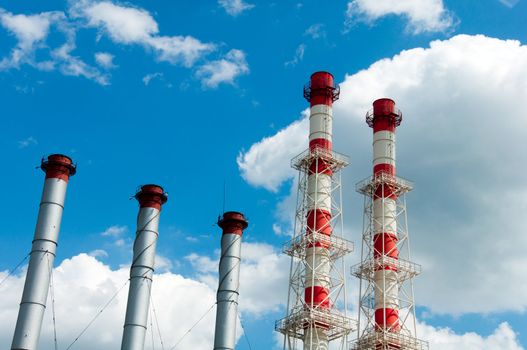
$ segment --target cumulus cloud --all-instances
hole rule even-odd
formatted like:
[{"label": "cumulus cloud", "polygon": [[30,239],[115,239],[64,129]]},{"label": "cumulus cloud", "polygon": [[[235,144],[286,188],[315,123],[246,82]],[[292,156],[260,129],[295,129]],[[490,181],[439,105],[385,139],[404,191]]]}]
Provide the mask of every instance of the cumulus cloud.
[{"label": "cumulus cloud", "polygon": [[96,52],[94,56],[96,61],[98,65],[106,69],[112,69],[116,67],[117,66],[113,63],[114,55],[110,54],[106,52]]},{"label": "cumulus cloud", "polygon": [[152,80],[159,78],[161,78],[164,76],[163,73],[157,72],[155,73],[151,73],[144,76],[142,80],[145,86],[148,86]]},{"label": "cumulus cloud", "polygon": [[235,17],[246,11],[251,9],[255,7],[255,6],[256,5],[247,3],[242,0],[218,0],[218,4],[230,15],[234,17]]},{"label": "cumulus cloud", "polygon": [[236,78],[249,73],[249,66],[246,60],[245,52],[236,49],[232,49],[222,59],[209,62],[199,67],[196,73],[197,78],[201,80],[203,86],[209,88],[214,88],[223,83],[230,84],[234,84]]},{"label": "cumulus cloud", "polygon": [[504,350],[522,350],[524,349],[519,342],[516,332],[506,323],[502,323],[489,335],[485,337],[473,332],[468,332],[460,335],[455,333],[450,329],[446,328],[435,328],[431,326],[422,324],[418,326],[418,330],[421,338],[428,340],[431,349],[452,350],[493,350],[497,349]]},{"label": "cumulus cloud", "polygon": [[[289,258],[277,251],[273,246],[262,243],[242,243],[242,259],[240,271],[240,307],[241,311],[253,315],[259,316],[269,312],[278,311],[285,303],[287,294],[289,265]],[[219,257],[219,250],[214,258],[197,254],[192,254],[186,257],[186,258],[198,272],[198,279],[207,284],[212,288],[217,288]]]},{"label": "cumulus cloud", "polygon": [[[12,14],[0,8],[0,24],[17,38],[17,43],[9,55],[0,61],[0,70],[19,69],[22,65],[27,64],[39,70],[50,71],[57,69],[65,75],[76,76],[81,76],[107,86],[109,77],[72,54],[76,48],[75,41],[76,33],[63,12],[57,11],[28,15],[22,14]],[[47,46],[46,41],[53,26],[58,32],[64,36],[65,42],[57,48],[51,49]],[[49,54],[49,58],[42,60],[37,60],[35,52],[40,49],[45,49]]]},{"label": "cumulus cloud", "polygon": [[[54,271],[57,328],[59,345],[66,348],[89,322],[111,298],[114,294],[118,293],[116,298],[73,347],[78,350],[119,348],[121,340],[127,299],[129,267],[125,267],[115,270],[86,254],[81,254],[62,262]],[[172,347],[210,307],[215,301],[215,290],[201,282],[168,272],[154,275],[152,298],[154,302],[164,343],[167,347]],[[0,344],[10,344],[13,333],[25,276],[11,277],[0,288],[2,295],[0,302]],[[193,331],[185,337],[179,346],[184,349],[208,350],[212,347],[215,317],[212,309]],[[39,349],[50,350],[54,349],[53,340],[53,327],[48,307],[43,325],[41,340]],[[150,337],[151,328],[146,336]],[[6,273],[0,273],[2,279]]]},{"label": "cumulus cloud", "polygon": [[128,231],[128,227],[124,225],[112,225],[106,229],[101,233],[101,237],[102,236],[119,237],[120,236],[124,233]]},{"label": "cumulus cloud", "polygon": [[307,138],[309,125],[305,115],[302,119],[293,123],[272,136],[266,137],[260,141],[252,145],[248,151],[241,151],[236,159],[243,178],[249,183],[255,186],[260,186],[274,192],[277,192],[281,184],[286,180],[293,177],[295,173],[289,166],[291,158],[302,152],[307,146],[305,139]]},{"label": "cumulus cloud", "polygon": [[210,43],[204,43],[191,36],[165,36],[159,35],[159,27],[157,22],[147,10],[136,7],[118,5],[108,1],[99,2],[88,0],[73,2],[70,11],[73,17],[85,19],[87,26],[97,28],[104,34],[108,35],[112,41],[122,44],[133,44],[140,45],[155,52],[157,60],[190,67],[199,59],[215,49],[215,45]]},{"label": "cumulus cloud", "polygon": [[444,5],[443,0],[400,0],[396,1],[390,0],[352,0],[347,4],[346,19],[346,24],[348,27],[352,25],[356,22],[364,22],[371,23],[382,17],[393,15],[401,16],[407,19],[408,23],[407,29],[415,34],[426,32],[433,32],[444,31],[451,28],[454,24],[453,18]]},{"label": "cumulus cloud", "polygon": [[[0,62],[0,69],[20,68],[21,64],[30,64],[34,66],[40,65],[36,62],[35,55],[36,49],[44,47],[52,24],[63,21],[66,18],[62,12],[56,11],[30,15],[20,14],[13,14],[0,8],[0,23],[6,29],[17,39],[17,44],[11,51],[10,55],[3,58]],[[52,69],[52,64],[42,64],[41,68],[45,68]]]},{"label": "cumulus cloud", "polygon": [[[417,302],[437,313],[459,314],[475,312],[524,311],[527,307],[524,296],[527,292],[527,285],[520,283],[524,273],[521,267],[527,264],[527,259],[522,249],[527,240],[521,229],[523,213],[527,210],[527,186],[516,178],[525,169],[524,152],[518,144],[527,129],[527,118],[521,113],[523,101],[527,100],[527,46],[513,40],[500,40],[483,36],[458,35],[448,40],[431,42],[430,47],[404,51],[390,59],[384,59],[353,75],[347,75],[341,85],[341,98],[334,105],[335,129],[335,149],[351,154],[353,163],[343,178],[344,187],[350,192],[356,182],[371,172],[371,131],[364,122],[364,112],[370,109],[373,100],[387,96],[395,99],[405,115],[398,137],[398,172],[417,181],[416,190],[409,195],[410,230],[415,261],[423,265],[423,274],[416,279]],[[294,122],[271,137],[266,137],[239,154],[238,163],[241,174],[248,183],[276,191],[283,182],[291,179],[295,174],[289,167],[289,158],[307,146],[307,120]],[[351,198],[355,217],[360,213],[361,201],[357,195]],[[360,219],[345,223],[359,233]]]}]

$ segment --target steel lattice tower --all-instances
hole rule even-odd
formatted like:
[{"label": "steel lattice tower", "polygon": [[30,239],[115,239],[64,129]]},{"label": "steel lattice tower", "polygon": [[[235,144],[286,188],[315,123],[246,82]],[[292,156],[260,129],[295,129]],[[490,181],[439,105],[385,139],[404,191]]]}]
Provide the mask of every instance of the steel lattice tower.
[{"label": "steel lattice tower", "polygon": [[285,245],[283,252],[291,256],[291,264],[287,313],[286,317],[276,322],[276,330],[284,334],[284,349],[327,350],[331,341],[337,340],[341,343],[338,349],[346,349],[348,334],[353,330],[353,322],[347,317],[346,276],[343,256],[350,252],[352,247],[350,243],[342,238],[342,218],[340,170],[348,164],[348,157],[332,151],[332,105],[339,95],[339,87],[334,85],[333,76],[325,71],[312,74],[310,83],[304,88],[304,96],[311,104],[309,144],[309,149],[292,159],[292,167],[299,171],[297,206],[293,239]]},{"label": "steel lattice tower", "polygon": [[361,258],[362,262],[352,268],[352,273],[360,279],[359,322],[357,341],[352,346],[352,350],[419,350],[428,349],[428,344],[416,338],[416,321],[412,279],[420,273],[420,266],[410,262],[410,253],[405,194],[412,189],[412,183],[396,176],[395,155],[395,132],[402,120],[402,114],[395,106],[395,102],[390,99],[379,99],[373,103],[373,111],[367,113],[366,120],[368,125],[373,128],[374,147],[373,176],[357,183],[357,191],[364,195],[364,223]]}]

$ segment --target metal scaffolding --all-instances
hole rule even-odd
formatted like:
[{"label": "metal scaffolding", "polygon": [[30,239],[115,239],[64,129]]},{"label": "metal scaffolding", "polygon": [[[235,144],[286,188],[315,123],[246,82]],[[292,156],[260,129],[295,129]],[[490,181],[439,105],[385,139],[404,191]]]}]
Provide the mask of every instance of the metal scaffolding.
[{"label": "metal scaffolding", "polygon": [[[358,192],[364,195],[364,214],[361,259],[360,263],[352,267],[352,274],[360,279],[359,302],[359,312],[357,338],[351,345],[351,350],[428,350],[428,343],[416,338],[416,325],[413,283],[412,279],[420,273],[421,269],[420,265],[410,262],[410,253],[405,194],[413,189],[413,184],[406,180],[385,172],[381,172],[358,183],[356,188]],[[375,320],[375,307],[374,302],[376,293],[381,293],[383,298],[392,293],[396,293],[398,297],[399,319],[396,330],[389,327],[379,327]],[[375,251],[374,242],[375,231],[386,232],[388,226],[397,228],[397,241],[396,248],[399,254],[397,259]],[[385,208],[384,202],[388,197],[396,198],[395,221],[396,225],[392,222],[383,222],[387,216],[382,212],[376,216],[382,220],[376,219],[374,215],[374,200],[382,201],[381,205],[376,208]],[[394,280],[387,284],[385,274],[382,281],[375,280],[375,272],[387,269],[397,272]]]},{"label": "metal scaffolding", "polygon": [[[348,318],[345,263],[343,257],[353,249],[353,244],[342,237],[343,226],[342,219],[342,199],[341,176],[339,171],[349,163],[348,157],[321,147],[313,147],[292,159],[291,166],[299,172],[297,206],[295,218],[295,226],[293,238],[284,246],[283,252],[291,257],[289,289],[286,317],[276,322],[275,329],[284,335],[283,349],[291,350],[302,349],[307,329],[313,326],[323,330],[324,337],[330,341],[339,341],[340,346],[333,349],[345,349],[348,342],[348,335],[356,328],[356,323]],[[306,271],[319,271],[321,267],[316,264],[321,261],[320,265],[330,263],[327,273],[318,273],[317,278],[329,284],[329,293],[325,300],[319,303],[309,303],[305,302],[306,276]],[[331,198],[331,218],[327,224],[314,230],[308,228],[308,211],[319,202],[319,197]],[[331,186],[321,186],[321,192],[317,191],[313,199],[308,192],[308,178],[318,184],[320,174],[312,169],[319,169],[319,165],[332,172]],[[308,256],[307,251],[310,247],[321,246],[327,248],[318,253],[324,256]],[[331,225],[331,235],[321,233]],[[322,307],[323,302],[329,302],[331,307]],[[314,282],[315,276],[313,272],[312,277]]]}]

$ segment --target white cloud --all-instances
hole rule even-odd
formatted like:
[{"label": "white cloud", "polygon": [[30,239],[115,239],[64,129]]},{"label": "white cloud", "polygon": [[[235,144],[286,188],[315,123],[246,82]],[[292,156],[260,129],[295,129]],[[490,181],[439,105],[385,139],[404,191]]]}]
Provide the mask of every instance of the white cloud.
[{"label": "white cloud", "polygon": [[[242,259],[240,273],[240,308],[242,312],[246,312],[252,315],[259,316],[269,312],[278,311],[285,303],[287,295],[289,266],[289,258],[279,252],[273,247],[267,244],[259,243],[244,243],[242,245]],[[219,256],[220,252],[218,251],[215,258],[194,254],[189,255],[186,258],[198,272],[198,279],[213,288],[217,288]]]},{"label": "white cloud", "polygon": [[429,343],[431,349],[449,350],[493,350],[497,349],[504,350],[521,350],[525,349],[520,344],[517,335],[511,327],[506,323],[502,323],[489,335],[485,337],[474,332],[470,332],[462,334],[456,334],[451,329],[445,328],[436,328],[423,324],[419,325],[418,330],[421,339],[426,339]]},{"label": "white cloud", "polygon": [[347,19],[345,23],[349,26],[358,21],[362,21],[371,23],[384,16],[392,15],[403,16],[408,20],[408,24],[407,29],[415,34],[426,32],[433,32],[444,31],[451,28],[455,24],[452,16],[447,10],[444,5],[443,0],[353,0],[348,3],[346,14]]},{"label": "white cloud", "polygon": [[224,83],[233,85],[236,78],[249,73],[249,68],[244,51],[233,49],[227,53],[223,59],[209,62],[200,67],[195,74],[201,81],[203,86],[210,88],[215,88],[220,84]]},{"label": "white cloud", "polygon": [[255,6],[256,5],[247,3],[242,0],[218,0],[218,4],[230,15],[235,17],[239,15],[245,11],[249,10],[255,7]]},{"label": "white cloud", "polygon": [[216,48],[214,44],[204,43],[190,36],[160,36],[158,24],[149,12],[141,8],[117,5],[109,1],[97,2],[90,0],[84,0],[73,3],[70,10],[72,17],[85,18],[87,26],[98,28],[115,42],[123,44],[137,44],[155,52],[158,61],[166,61],[172,64],[181,64],[187,67],[191,66],[199,59]]},{"label": "white cloud", "polygon": [[96,52],[94,56],[97,63],[97,64],[103,68],[108,69],[112,69],[116,67],[116,66],[113,61],[114,57],[112,54],[104,52]]},{"label": "white cloud", "polygon": [[70,54],[76,47],[73,40],[66,43],[53,51],[52,52],[52,56],[59,64],[59,69],[64,75],[73,76],[81,76],[94,81],[102,85],[109,85],[109,76],[100,72],[98,69],[87,64],[79,58]]},{"label": "white cloud", "polygon": [[145,86],[148,86],[152,80],[156,79],[157,78],[161,78],[163,77],[163,73],[157,72],[155,73],[153,73],[145,75],[142,80]]},{"label": "white cloud", "polygon": [[124,233],[128,231],[128,227],[124,225],[113,225],[109,227],[106,230],[101,233],[101,237],[102,236],[119,237],[120,236]]},{"label": "white cloud", "polygon": [[[64,13],[56,11],[30,15],[18,14],[15,15],[0,8],[0,22],[3,27],[16,37],[17,41],[16,47],[12,49],[10,55],[3,58],[0,62],[0,69],[3,70],[13,68],[19,68],[23,64],[30,64],[34,66],[38,66],[35,60],[35,49],[45,47],[45,42],[49,34],[52,23],[63,21],[65,18]],[[45,65],[41,67],[52,69],[51,65]]]},{"label": "white cloud", "polygon": [[307,28],[304,34],[309,36],[313,39],[317,39],[326,37],[326,33],[324,29],[324,24],[320,23],[316,23]]},{"label": "white cloud", "polygon": [[172,261],[168,258],[164,256],[157,254],[156,253],[155,260],[155,268],[156,272],[160,273],[161,272],[168,272],[172,269],[173,265]]},{"label": "white cloud", "polygon": [[[458,314],[476,312],[522,311],[527,309],[527,285],[522,282],[527,259],[521,247],[527,245],[527,237],[522,234],[522,218],[526,209],[527,186],[518,180],[518,174],[525,172],[524,151],[518,144],[527,131],[527,119],[522,113],[522,101],[527,100],[527,47],[514,40],[501,40],[481,36],[458,35],[448,40],[432,42],[429,48],[420,48],[404,51],[390,59],[384,59],[353,75],[346,76],[341,86],[341,99],[334,104],[335,123],[335,149],[351,154],[353,163],[343,178],[345,188],[351,191],[356,182],[371,172],[371,131],[364,122],[364,115],[376,98],[389,96],[395,99],[405,116],[399,131],[398,152],[400,174],[416,180],[416,190],[408,196],[413,259],[423,265],[423,274],[416,279],[417,302],[437,313]],[[295,174],[289,167],[290,158],[307,146],[308,122],[303,119],[252,145],[248,151],[239,153],[238,162],[241,174],[250,184],[276,191],[283,182],[292,178]],[[358,241],[361,199],[356,195],[352,199],[353,221],[345,223],[354,227],[354,241]]]},{"label": "white cloud", "polygon": [[510,8],[512,8],[517,5],[520,1],[521,0],[499,0],[501,3]]},{"label": "white cloud", "polygon": [[240,152],[237,158],[237,162],[243,178],[249,183],[255,186],[260,186],[274,192],[278,191],[279,186],[286,180],[293,177],[295,173],[289,166],[291,158],[297,155],[307,148],[307,144],[305,141],[308,135],[308,121],[304,118],[293,123],[280,131],[272,137],[267,137],[252,145],[249,150]]},{"label": "white cloud", "polygon": [[306,49],[306,45],[302,43],[296,49],[294,58],[290,61],[285,62],[284,64],[286,67],[289,66],[294,66],[303,60],[304,54]]},{"label": "white cloud", "polygon": [[[0,61],[0,70],[6,70],[14,68],[19,69],[22,65],[27,64],[37,69],[44,71],[51,71],[57,69],[65,75],[76,76],[83,76],[102,85],[108,85],[109,77],[84,62],[79,58],[72,55],[71,52],[76,49],[75,42],[76,31],[68,21],[64,13],[57,11],[30,15],[20,14],[14,15],[0,8],[0,19],[2,26],[17,38],[17,45],[11,50],[11,54]],[[54,49],[48,47],[46,41],[50,33],[52,27],[56,27],[57,31],[65,37],[65,43]],[[45,60],[37,60],[35,52],[39,49],[44,49],[49,53],[50,57]]]},{"label": "white cloud", "polygon": [[20,149],[28,147],[32,145],[37,145],[38,143],[38,141],[33,137],[31,136],[27,138],[19,141],[18,142],[18,148],[20,148]]},{"label": "white cloud", "polygon": [[110,255],[104,250],[100,249],[96,249],[86,254],[88,255],[95,258],[106,258]]},{"label": "white cloud", "polygon": [[[128,266],[115,270],[86,254],[80,254],[64,261],[54,270],[57,327],[59,346],[66,348],[89,322],[113,296],[120,290],[116,297],[75,345],[74,349],[82,350],[119,348],[121,340],[127,298],[129,270]],[[165,346],[170,349],[215,302],[217,285],[211,287],[204,283],[175,274],[167,272],[154,275],[152,296]],[[280,257],[271,246],[260,244],[244,244],[243,249],[245,262],[242,266],[240,305],[242,311],[254,316],[273,310],[284,304],[289,259]],[[523,350],[514,331],[508,324],[503,323],[487,337],[473,333],[457,334],[446,328],[435,328],[421,323],[418,330],[420,338],[429,340],[432,349],[451,350]],[[0,301],[0,344],[10,344],[26,273],[20,276],[12,276],[0,288],[1,297]],[[182,349],[209,350],[212,346],[215,318],[215,309],[211,309],[178,347]],[[51,314],[49,307],[45,314],[39,350],[54,350]],[[151,329],[149,320],[146,338],[151,339]],[[8,272],[0,272],[2,281]],[[157,330],[155,337],[159,345]]]},{"label": "white cloud", "polygon": [[[66,348],[119,289],[125,286],[117,297],[72,348],[79,350],[120,348],[127,298],[129,266],[114,270],[84,253],[63,261],[54,271],[57,324],[59,346]],[[167,348],[171,348],[215,301],[215,290],[200,282],[169,272],[155,275],[152,290],[152,294],[164,343]],[[0,288],[2,295],[0,302],[0,344],[10,344],[13,333],[25,276],[17,276],[9,279]],[[215,317],[214,308],[207,315],[179,346],[184,349],[209,350],[212,346]],[[39,350],[53,350],[53,329],[49,307],[44,320]],[[151,328],[146,335],[150,339]],[[159,339],[156,331],[156,339],[159,344]],[[0,272],[0,278],[6,274]],[[186,315],[183,319],[179,315]]]}]

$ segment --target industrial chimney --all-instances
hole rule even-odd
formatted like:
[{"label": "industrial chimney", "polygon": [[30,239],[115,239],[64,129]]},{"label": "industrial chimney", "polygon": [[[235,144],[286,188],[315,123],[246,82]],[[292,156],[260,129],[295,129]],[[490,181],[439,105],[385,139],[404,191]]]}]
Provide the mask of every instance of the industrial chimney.
[{"label": "industrial chimney", "polygon": [[147,327],[147,321],[150,302],[151,285],[153,276],[160,214],[162,205],[167,201],[167,196],[162,187],[150,184],[142,186],[135,196],[139,203],[140,208],[137,220],[137,228],[133,251],[133,259],[130,272],[130,283],[126,315],[121,350],[143,350],[144,346]]},{"label": "industrial chimney", "polygon": [[67,186],[70,177],[76,173],[76,167],[68,156],[58,154],[54,154],[42,160],[40,168],[46,173],[43,192],[29,261],[24,288],[11,349],[16,350],[37,350],[48,293],[51,273],[54,263]]},{"label": "industrial chimney", "polygon": [[[303,342],[303,350],[327,350],[331,341],[336,340],[340,342],[340,349],[347,345],[347,336],[353,328],[353,322],[347,316],[346,283],[342,257],[351,251],[351,243],[342,238],[342,207],[340,170],[348,164],[348,157],[333,151],[333,137],[332,133],[333,117],[333,102],[339,98],[339,87],[335,85],[333,76],[327,72],[317,72],[312,74],[310,82],[304,89],[304,96],[310,103],[310,113],[309,148],[291,161],[292,166],[300,172],[294,238],[284,247],[284,252],[292,257],[287,312],[287,316],[276,323],[275,329],[284,334],[284,349],[292,350],[298,349],[297,340]],[[343,313],[334,306],[343,307]]]},{"label": "industrial chimney", "polygon": [[241,257],[241,242],[244,229],[248,227],[248,222],[242,213],[232,211],[223,213],[223,217],[219,219],[217,225],[223,229],[221,244],[221,254],[219,268],[219,285],[217,293],[217,308],[215,334],[214,345],[214,350],[234,350],[236,339],[236,328],[237,312],[239,292],[239,281]]},{"label": "industrial chimney", "polygon": [[363,233],[362,248],[363,261],[352,269],[354,274],[361,279],[361,287],[358,338],[353,347],[354,350],[419,350],[428,349],[428,344],[416,338],[416,322],[412,280],[420,271],[420,266],[411,262],[410,258],[405,195],[413,186],[410,182],[396,176],[395,137],[396,128],[401,124],[402,114],[395,106],[395,101],[384,98],[374,101],[372,111],[367,113],[366,118],[367,123],[373,130],[373,175],[357,184],[357,191],[365,196],[364,221],[365,225]]}]

